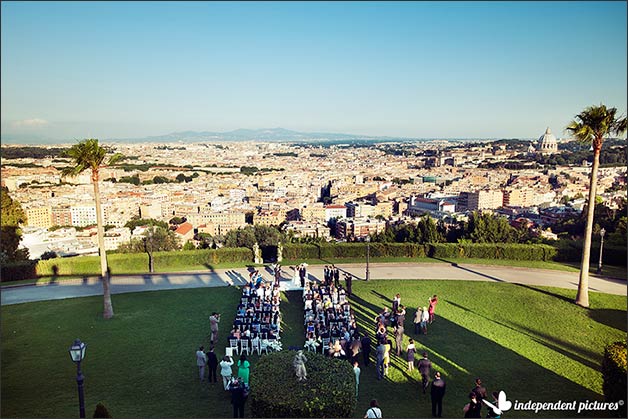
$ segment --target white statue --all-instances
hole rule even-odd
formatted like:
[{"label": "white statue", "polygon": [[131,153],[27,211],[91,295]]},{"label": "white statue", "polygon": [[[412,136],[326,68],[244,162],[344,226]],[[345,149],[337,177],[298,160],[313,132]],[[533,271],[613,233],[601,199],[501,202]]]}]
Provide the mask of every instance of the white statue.
[{"label": "white statue", "polygon": [[277,251],[277,263],[281,263],[283,258],[283,254],[282,256],[283,250],[283,246],[281,242],[281,241],[278,242]]},{"label": "white statue", "polygon": [[257,264],[262,264],[263,262],[261,255],[260,247],[259,246],[257,242],[255,242],[253,246],[254,258],[254,263]]},{"label": "white statue", "polygon": [[307,359],[304,354],[302,350],[299,350],[295,356],[293,362],[293,366],[295,370],[296,378],[297,376],[298,381],[306,380],[307,372],[305,366],[305,362],[307,362]]}]

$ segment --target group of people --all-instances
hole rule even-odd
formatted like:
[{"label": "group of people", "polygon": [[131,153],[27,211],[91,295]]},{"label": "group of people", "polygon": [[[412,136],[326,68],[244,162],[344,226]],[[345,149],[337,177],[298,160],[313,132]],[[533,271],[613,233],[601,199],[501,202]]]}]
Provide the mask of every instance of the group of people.
[{"label": "group of people", "polygon": [[345,290],[342,286],[336,287],[334,283],[330,281],[329,285],[310,281],[306,281],[303,291],[304,309],[304,319],[306,346],[312,346],[317,347],[324,344],[323,350],[331,350],[333,357],[344,357],[346,353],[344,346],[359,330]]},{"label": "group of people", "polygon": [[236,316],[228,339],[233,340],[237,340],[239,345],[244,340],[251,341],[257,338],[270,340],[279,339],[280,324],[281,316],[279,307],[281,298],[279,288],[279,282],[276,275],[272,281],[268,282],[264,281],[262,275],[256,270],[251,273],[248,283],[243,286],[240,303],[237,308]]},{"label": "group of people", "polygon": [[430,324],[434,321],[435,315],[435,309],[438,302],[438,298],[437,295],[434,295],[428,299],[428,305],[423,307],[419,306],[415,314],[414,321],[414,334],[416,335],[420,334],[427,335],[427,330],[428,324]]}]

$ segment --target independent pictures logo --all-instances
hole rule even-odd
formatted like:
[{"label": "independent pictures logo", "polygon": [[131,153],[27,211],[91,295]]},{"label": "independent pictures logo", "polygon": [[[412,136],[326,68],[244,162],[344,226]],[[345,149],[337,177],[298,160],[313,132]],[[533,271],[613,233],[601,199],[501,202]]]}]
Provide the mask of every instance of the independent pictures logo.
[{"label": "independent pictures logo", "polygon": [[533,411],[537,413],[541,411],[575,411],[578,413],[590,411],[617,411],[625,403],[623,399],[617,402],[581,401],[570,401],[544,402],[540,402],[529,400],[525,402],[521,402],[517,400],[513,402],[509,401],[504,391],[500,391],[498,395],[497,406],[486,400],[481,401],[493,410],[496,415],[500,415],[504,412],[508,411],[512,409],[516,411]]}]

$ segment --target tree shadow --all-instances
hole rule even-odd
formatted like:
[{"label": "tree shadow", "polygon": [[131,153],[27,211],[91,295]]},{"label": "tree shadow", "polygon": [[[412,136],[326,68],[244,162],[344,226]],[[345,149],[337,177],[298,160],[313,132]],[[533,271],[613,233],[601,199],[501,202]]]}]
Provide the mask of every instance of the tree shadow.
[{"label": "tree shadow", "polygon": [[544,289],[524,284],[516,283],[513,285],[524,288],[544,294],[558,299],[562,300],[571,304],[574,302],[574,299],[571,299],[562,295],[556,294]]},{"label": "tree shadow", "polygon": [[[448,385],[443,417],[455,417],[468,400],[467,395],[472,388],[476,377],[481,377],[488,392],[504,390],[511,400],[532,400],[547,401],[570,400],[602,400],[602,396],[575,382],[473,331],[467,329],[440,315],[431,327],[429,335],[414,338],[417,356],[425,350],[433,364],[432,377],[435,371],[440,371]],[[368,405],[369,397],[384,394],[395,394],[395,399],[413,400],[420,399],[420,403],[414,403],[410,406],[398,406],[390,417],[429,417],[431,409],[429,396],[420,394],[420,377],[416,371],[410,374],[408,382],[376,381],[374,368],[364,368],[362,372],[358,410]],[[380,310],[377,305],[356,295],[355,304],[356,318],[362,329],[373,335],[374,316]],[[576,356],[566,349],[576,350],[581,348],[567,348],[568,344],[562,342],[564,347],[553,345],[552,349],[588,366],[592,365],[592,361]],[[558,412],[544,411],[539,415],[560,416],[575,416],[576,412]],[[405,368],[405,360],[396,358],[390,368]],[[503,325],[534,338],[526,329]],[[448,301],[447,302],[468,312],[473,311]],[[538,340],[553,338],[547,335],[538,335]],[[409,309],[407,318],[411,318],[413,310]],[[376,388],[372,391],[368,385],[372,385]],[[548,341],[540,343],[548,346]]]},{"label": "tree shadow", "polygon": [[615,309],[590,309],[588,312],[590,318],[595,321],[602,324],[619,330],[627,333],[626,311]]},{"label": "tree shadow", "polygon": [[490,275],[488,275],[480,272],[461,266],[457,263],[444,259],[435,257],[431,257],[434,259],[439,260],[443,262],[449,263],[452,266],[465,271],[475,274],[479,276],[484,277],[493,281],[500,282],[508,282],[504,280]]},{"label": "tree shadow", "polygon": [[[510,325],[488,317],[474,311],[449,300],[444,300],[451,305],[483,318],[490,322],[498,324],[511,330],[517,333],[524,334],[532,340],[575,361],[585,365],[593,369],[598,370],[601,360],[596,354],[584,348],[578,347],[566,341],[559,339],[554,336],[532,329],[527,326],[515,323]],[[579,355],[584,353],[589,359]]]}]

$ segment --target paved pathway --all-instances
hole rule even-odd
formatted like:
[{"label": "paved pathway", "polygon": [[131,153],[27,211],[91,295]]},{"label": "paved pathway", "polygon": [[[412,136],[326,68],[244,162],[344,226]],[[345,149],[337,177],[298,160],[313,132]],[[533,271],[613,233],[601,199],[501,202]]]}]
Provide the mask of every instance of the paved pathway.
[{"label": "paved pathway", "polygon": [[[437,279],[487,281],[518,283],[529,285],[544,285],[572,289],[577,289],[578,273],[550,270],[513,267],[462,264],[456,265],[444,263],[377,263],[370,266],[370,278],[375,279]],[[223,269],[190,273],[179,273],[114,276],[111,280],[111,294],[172,289],[242,285],[250,274],[246,267],[236,269]],[[89,296],[102,294],[102,286],[98,278],[92,277],[81,280],[66,280],[44,285],[32,285],[2,288],[1,305]],[[607,278],[590,277],[590,291],[621,295],[627,295],[626,281]],[[338,264],[337,267],[342,271],[348,272],[360,279],[365,278],[365,264]],[[289,267],[283,267],[282,282],[282,289],[293,289],[291,282],[293,270]],[[322,278],[324,265],[311,265],[308,269],[309,278]],[[268,267],[264,273],[265,278],[272,277]]]}]

